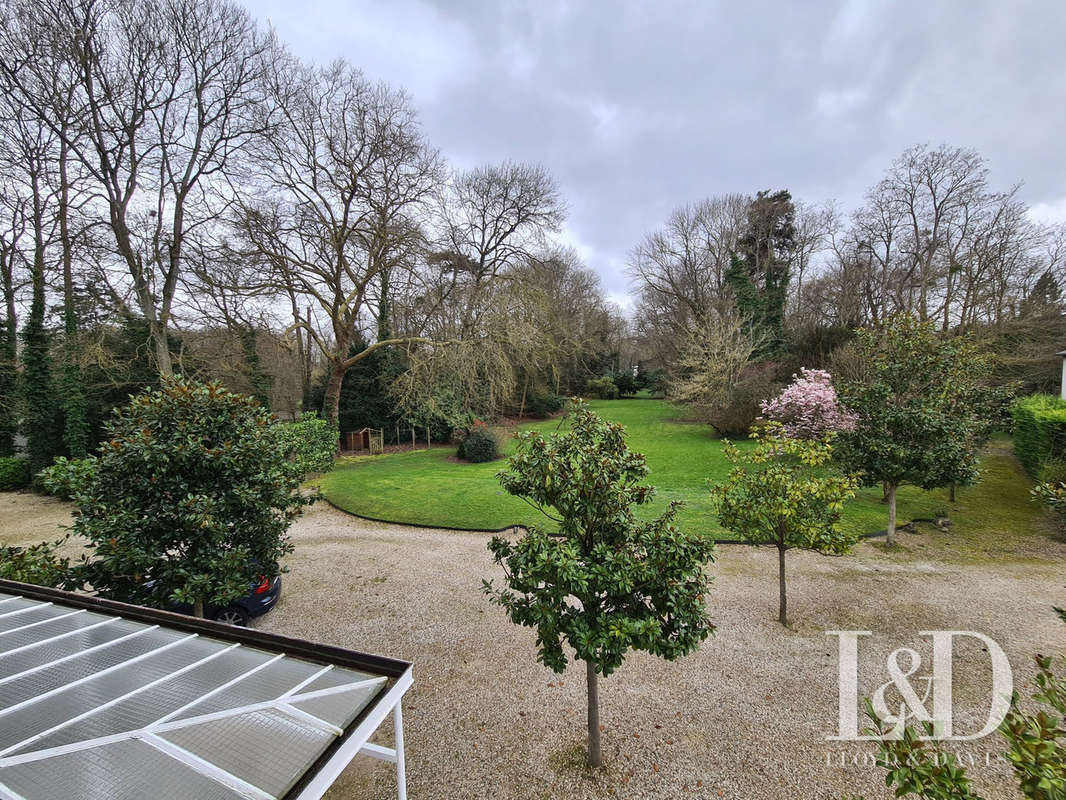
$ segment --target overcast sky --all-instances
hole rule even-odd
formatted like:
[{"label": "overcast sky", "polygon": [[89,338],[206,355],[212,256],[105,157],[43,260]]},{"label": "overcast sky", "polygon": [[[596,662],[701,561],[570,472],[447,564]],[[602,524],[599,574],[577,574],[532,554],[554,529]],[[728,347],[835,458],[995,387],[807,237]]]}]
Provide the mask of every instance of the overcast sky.
[{"label": "overcast sky", "polygon": [[564,236],[599,274],[612,298],[623,301],[628,288],[625,267],[628,252],[643,233],[659,225],[674,206],[715,194],[785,188],[809,202],[834,199],[850,210],[900,151],[918,142],[974,147],[988,159],[994,186],[1025,180],[1023,195],[1039,217],[1066,221],[1066,0],[917,0],[805,0],[801,2],[666,2],[407,0],[245,0],[255,16],[269,21],[297,54],[315,61],[344,56],[369,75],[410,91],[430,141],[459,168],[508,159],[543,162],[558,180],[570,210]]}]

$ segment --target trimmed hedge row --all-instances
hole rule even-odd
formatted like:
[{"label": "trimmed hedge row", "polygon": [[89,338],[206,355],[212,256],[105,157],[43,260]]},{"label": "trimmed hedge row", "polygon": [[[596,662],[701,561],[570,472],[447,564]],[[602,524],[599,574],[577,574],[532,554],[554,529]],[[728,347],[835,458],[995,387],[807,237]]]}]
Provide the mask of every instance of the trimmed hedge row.
[{"label": "trimmed hedge row", "polygon": [[1053,460],[1066,459],[1066,401],[1050,395],[1034,395],[1017,400],[1012,410],[1014,427],[1013,438],[1014,448],[1019,460],[1030,475],[1037,476],[1046,463]]}]

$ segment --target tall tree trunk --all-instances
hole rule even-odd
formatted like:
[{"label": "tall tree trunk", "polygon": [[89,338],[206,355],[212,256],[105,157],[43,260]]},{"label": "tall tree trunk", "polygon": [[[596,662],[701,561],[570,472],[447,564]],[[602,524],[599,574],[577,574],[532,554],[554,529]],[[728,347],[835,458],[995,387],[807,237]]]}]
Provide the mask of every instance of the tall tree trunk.
[{"label": "tall tree trunk", "polygon": [[888,501],[888,522],[886,532],[886,544],[891,545],[895,545],[896,517],[896,503],[897,485],[894,483],[887,483]]},{"label": "tall tree trunk", "polygon": [[588,736],[587,764],[591,767],[600,767],[602,763],[598,700],[598,677],[594,664],[590,661],[586,661],[587,696],[587,714]]},{"label": "tall tree trunk", "polygon": [[956,497],[957,483],[953,481],[950,485],[949,490],[949,500],[952,504],[956,502]]},{"label": "tall tree trunk", "polygon": [[154,347],[156,368],[160,376],[169,376],[173,374],[173,366],[166,328],[157,321],[149,319],[149,328]]},{"label": "tall tree trunk", "polygon": [[783,625],[787,625],[787,605],[786,582],[786,560],[785,562],[786,549],[782,544],[778,544],[779,580],[779,622]]},{"label": "tall tree trunk", "polygon": [[14,409],[16,400],[17,380],[16,362],[17,358],[17,325],[15,297],[12,269],[12,253],[5,250],[0,252],[0,277],[4,298],[4,316],[0,320],[0,456],[11,456],[14,452],[14,436],[17,432],[15,423],[16,417]]},{"label": "tall tree trunk", "polygon": [[67,145],[64,137],[60,143],[59,166],[60,188],[57,207],[62,253],[64,337],[63,347],[62,394],[64,417],[63,439],[70,457],[83,458],[88,455],[89,441],[89,430],[85,395],[80,363],[77,316],[74,305],[73,262],[73,246],[69,226],[69,185],[67,173]]},{"label": "tall tree trunk", "polygon": [[323,401],[323,416],[333,427],[339,429],[339,403],[343,379],[346,372],[342,357],[335,360],[331,360],[329,368],[330,370]]},{"label": "tall tree trunk", "polygon": [[[309,332],[311,323],[311,309],[309,305],[306,310],[305,324],[309,327],[304,333],[304,349],[301,367],[302,371],[302,406],[304,410],[310,410],[311,402],[313,363],[313,352],[312,339]],[[294,300],[294,312],[299,320],[298,313]]]}]

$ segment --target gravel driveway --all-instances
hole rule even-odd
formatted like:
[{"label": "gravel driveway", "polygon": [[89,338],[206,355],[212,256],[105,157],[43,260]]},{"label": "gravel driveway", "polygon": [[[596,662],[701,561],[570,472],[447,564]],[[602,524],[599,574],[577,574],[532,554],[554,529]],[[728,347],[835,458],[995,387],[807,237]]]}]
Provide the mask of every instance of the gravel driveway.
[{"label": "gravel driveway", "polygon": [[[416,682],[405,703],[409,793],[412,800],[491,798],[833,798],[862,793],[869,800],[886,798],[882,770],[861,763],[870,745],[826,741],[838,723],[838,643],[826,630],[872,630],[860,649],[860,690],[865,696],[889,680],[884,658],[898,647],[912,647],[926,658],[911,680],[927,673],[929,646],[918,630],[977,630],[992,637],[1008,654],[1019,688],[1029,681],[1033,652],[1066,652],[1066,628],[1049,607],[1066,605],[1066,578],[1061,567],[1066,545],[1042,539],[1043,557],[1012,564],[965,566],[887,556],[876,544],[864,543],[852,557],[831,558],[789,553],[791,630],[776,624],[776,553],[739,546],[721,546],[708,605],[719,631],[695,654],[674,664],[637,654],[600,686],[606,768],[591,775],[583,766],[585,694],[582,668],[558,676],[535,662],[534,632],[511,625],[479,592],[481,578],[497,576],[482,535],[369,524],[319,504],[293,526],[294,551],[281,602],[257,627],[414,661]],[[962,640],[956,648],[954,690],[957,724],[964,733],[980,728],[988,707],[988,657],[980,643]],[[0,540],[29,542],[46,538],[66,516],[65,505],[28,496],[0,494]],[[391,765],[358,757],[327,796],[330,800],[396,797]],[[988,738],[957,744],[961,757],[981,762],[970,771],[984,798],[1014,798],[1007,767],[996,761],[1001,742]],[[923,554],[935,553],[935,537],[951,535],[929,531],[904,537],[904,542],[923,539]]]}]

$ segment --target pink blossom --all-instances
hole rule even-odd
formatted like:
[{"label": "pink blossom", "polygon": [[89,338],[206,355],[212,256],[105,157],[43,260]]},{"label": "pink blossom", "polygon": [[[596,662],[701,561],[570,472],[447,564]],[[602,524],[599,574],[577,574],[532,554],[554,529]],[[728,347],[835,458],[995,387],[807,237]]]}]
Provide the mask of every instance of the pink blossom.
[{"label": "pink blossom", "polygon": [[831,375],[827,371],[802,368],[800,375],[793,375],[794,380],[778,397],[761,403],[762,413],[769,419],[780,422],[789,437],[805,439],[819,439],[829,433],[854,430],[858,416],[842,406],[833,387]]}]

